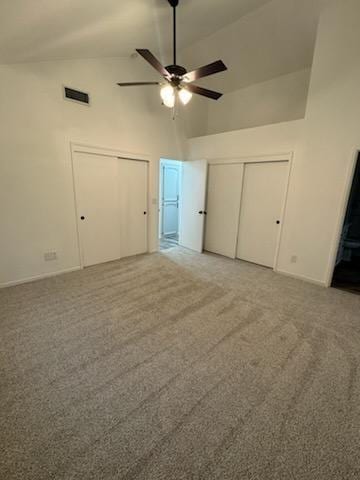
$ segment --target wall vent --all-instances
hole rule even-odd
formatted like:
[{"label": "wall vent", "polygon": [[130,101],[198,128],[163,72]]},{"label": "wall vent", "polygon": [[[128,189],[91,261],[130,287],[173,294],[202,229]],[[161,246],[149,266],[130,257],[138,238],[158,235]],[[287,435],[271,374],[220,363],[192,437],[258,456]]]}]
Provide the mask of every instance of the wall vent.
[{"label": "wall vent", "polygon": [[89,100],[89,94],[78,90],[72,89],[68,87],[64,87],[64,93],[65,99],[66,99],[77,102],[83,104],[89,105],[90,101]]}]

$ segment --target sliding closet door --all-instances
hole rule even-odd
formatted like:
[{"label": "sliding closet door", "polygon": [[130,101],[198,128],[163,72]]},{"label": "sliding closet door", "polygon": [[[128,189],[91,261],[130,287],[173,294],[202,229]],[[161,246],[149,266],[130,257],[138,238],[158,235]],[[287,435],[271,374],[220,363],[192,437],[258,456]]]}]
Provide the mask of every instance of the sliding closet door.
[{"label": "sliding closet door", "polygon": [[222,165],[210,165],[208,175],[206,230],[205,237],[205,250],[233,258],[236,256],[236,248],[240,207],[241,192],[243,175],[243,164],[224,164]]},{"label": "sliding closet door", "polygon": [[148,167],[147,162],[122,159],[119,159],[119,186],[120,208],[120,235],[121,257],[126,257],[147,252],[148,251],[147,238],[148,180]]},{"label": "sliding closet door", "polygon": [[237,253],[237,257],[244,260],[270,267],[274,266],[275,257],[287,180],[288,172],[288,162],[271,162],[267,163],[245,164],[241,205]]},{"label": "sliding closet door", "polygon": [[79,217],[78,221],[83,265],[88,266],[113,260],[120,258],[120,225],[118,189],[118,159],[114,157],[82,153],[76,153],[74,159],[74,170],[76,186],[77,213]]}]

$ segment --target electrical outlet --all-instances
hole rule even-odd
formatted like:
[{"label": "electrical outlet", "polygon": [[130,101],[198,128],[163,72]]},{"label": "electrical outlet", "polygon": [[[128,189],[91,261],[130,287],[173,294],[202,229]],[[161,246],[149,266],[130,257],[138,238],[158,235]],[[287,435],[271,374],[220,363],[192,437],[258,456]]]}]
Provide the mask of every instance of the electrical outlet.
[{"label": "electrical outlet", "polygon": [[298,257],[296,255],[292,255],[294,256],[291,256],[290,262],[293,263],[297,263]]},{"label": "electrical outlet", "polygon": [[52,252],[45,252],[44,255],[44,260],[47,261],[53,261],[57,259],[57,253],[54,251],[50,251]]}]

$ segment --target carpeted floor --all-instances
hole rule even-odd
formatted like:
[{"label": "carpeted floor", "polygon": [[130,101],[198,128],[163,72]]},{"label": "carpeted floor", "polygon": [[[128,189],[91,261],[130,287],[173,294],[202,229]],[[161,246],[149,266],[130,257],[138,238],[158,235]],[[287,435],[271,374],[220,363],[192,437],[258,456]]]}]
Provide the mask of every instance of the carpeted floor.
[{"label": "carpeted floor", "polygon": [[176,247],[161,254],[146,255],[90,268],[77,272],[0,291],[1,381],[0,406],[0,478],[6,480],[106,480],[110,479],[143,480],[217,479],[288,480],[343,480],[360,478],[360,296],[315,286],[278,275],[264,268],[207,254],[199,255]]}]

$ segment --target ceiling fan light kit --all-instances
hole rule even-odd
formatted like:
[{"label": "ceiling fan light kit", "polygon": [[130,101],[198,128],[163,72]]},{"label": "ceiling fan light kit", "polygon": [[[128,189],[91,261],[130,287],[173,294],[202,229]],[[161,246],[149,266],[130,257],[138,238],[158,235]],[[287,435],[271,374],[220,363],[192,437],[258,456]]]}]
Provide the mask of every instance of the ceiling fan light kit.
[{"label": "ceiling fan light kit", "polygon": [[167,84],[162,87],[160,91],[160,95],[163,101],[164,105],[172,109],[175,105],[175,91],[173,87],[171,85]]},{"label": "ceiling fan light kit", "polygon": [[160,62],[148,49],[136,49],[137,53],[143,57],[152,67],[158,71],[166,82],[137,82],[117,83],[122,87],[152,85],[161,85],[160,94],[164,105],[170,108],[175,108],[176,100],[178,98],[183,105],[188,104],[194,93],[217,101],[223,94],[193,84],[193,82],[204,77],[218,73],[228,69],[223,62],[219,60],[188,73],[183,66],[177,65],[176,27],[176,9],[180,0],[168,0],[168,2],[173,9],[173,64],[165,67]]},{"label": "ceiling fan light kit", "polygon": [[179,96],[179,98],[183,105],[187,105],[191,99],[193,94],[185,87],[181,89],[180,89],[178,94]]}]

